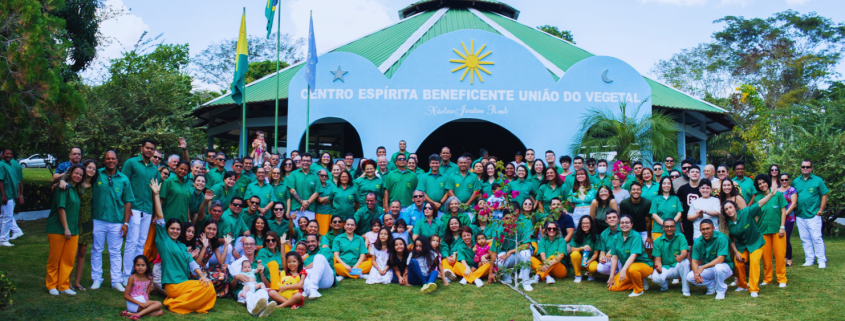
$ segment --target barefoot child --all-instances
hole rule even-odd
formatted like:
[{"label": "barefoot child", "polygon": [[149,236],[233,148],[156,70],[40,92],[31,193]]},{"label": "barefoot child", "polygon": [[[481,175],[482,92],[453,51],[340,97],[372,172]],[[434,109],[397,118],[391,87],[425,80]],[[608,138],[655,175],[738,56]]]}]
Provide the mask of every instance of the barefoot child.
[{"label": "barefoot child", "polygon": [[270,297],[279,303],[278,308],[289,307],[296,310],[304,304],[304,299],[302,287],[307,274],[303,266],[303,260],[298,252],[289,252],[283,258],[284,271],[280,272],[281,276],[281,285],[278,290],[271,290]]},{"label": "barefoot child", "polygon": [[139,320],[143,315],[158,316],[163,315],[161,302],[149,300],[149,293],[153,290],[152,277],[152,271],[148,260],[144,255],[139,255],[133,259],[134,264],[133,275],[129,277],[124,296],[127,306],[127,311],[122,311],[121,316],[128,317],[132,320]]}]

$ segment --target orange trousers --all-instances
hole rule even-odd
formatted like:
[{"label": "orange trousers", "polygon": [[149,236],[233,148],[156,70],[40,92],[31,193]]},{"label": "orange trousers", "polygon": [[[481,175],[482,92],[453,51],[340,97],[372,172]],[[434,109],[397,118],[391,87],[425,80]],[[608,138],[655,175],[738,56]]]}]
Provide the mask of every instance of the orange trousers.
[{"label": "orange trousers", "polygon": [[774,252],[775,268],[777,279],[777,283],[787,283],[785,264],[786,242],[786,235],[783,237],[779,237],[777,233],[763,235],[765,242],[763,249],[763,253],[762,257],[764,269],[764,282],[768,283],[772,283],[773,279],[773,274],[772,257]]},{"label": "orange trousers", "polygon": [[459,269],[460,271],[464,271],[464,268],[460,261],[456,261],[454,265],[450,264],[447,259],[442,259],[442,261],[441,261],[444,271],[446,270],[450,270],[455,273],[456,276],[460,277],[463,276],[458,274]]},{"label": "orange trousers", "polygon": [[569,274],[565,266],[559,262],[554,264],[548,269],[544,272],[539,272],[543,265],[543,262],[539,259],[535,257],[531,257],[531,264],[533,269],[540,277],[542,279],[549,275],[557,279],[564,278]]},{"label": "orange trousers", "polygon": [[[581,276],[581,269],[585,267],[581,267],[582,260],[582,256],[580,251],[573,251],[570,254],[571,263],[572,263],[575,274],[575,276]],[[597,271],[598,263],[597,261],[592,261],[587,268],[587,272],[594,276]]]},{"label": "orange trousers", "polygon": [[456,264],[453,271],[458,278],[464,277],[467,281],[467,283],[473,283],[477,279],[482,277],[487,276],[493,264],[488,263],[480,266],[474,271],[469,274],[469,276],[464,276],[468,268],[461,264]]},{"label": "orange trousers", "polygon": [[[334,264],[337,276],[341,276],[347,278],[351,278],[355,279],[360,277],[357,275],[350,275],[349,272],[341,262],[335,259]],[[368,256],[359,266],[362,272],[362,275],[369,273],[372,267],[372,258]]]},{"label": "orange trousers", "polygon": [[332,214],[321,214],[317,213],[316,215],[315,213],[315,219],[318,223],[319,229],[319,233],[322,237],[323,236],[330,230],[330,224],[332,216]]},{"label": "orange trousers", "polygon": [[626,274],[626,279],[620,283],[619,277],[620,273],[618,273],[614,276],[615,280],[615,285],[609,289],[612,291],[625,291],[633,289],[634,293],[640,293],[644,291],[643,283],[645,279],[653,273],[653,268],[643,263],[636,262],[629,267]]},{"label": "orange trousers", "polygon": [[155,244],[155,233],[156,235],[155,227],[155,223],[153,222],[150,227],[150,230],[148,234],[147,239],[145,243],[143,255],[147,257],[150,262],[153,262],[158,257],[158,253]]},{"label": "orange trousers", "polygon": [[202,286],[201,282],[197,280],[191,280],[176,284],[165,284],[164,286],[167,296],[163,304],[168,307],[171,312],[181,314],[185,314],[193,312],[204,313],[213,308],[216,301],[217,295],[212,284]]},{"label": "orange trousers", "polygon": [[[737,275],[736,279],[738,287],[747,289],[751,292],[759,292],[760,267],[760,263],[763,253],[763,248],[761,248],[749,253],[747,249],[741,254],[746,263],[741,262],[735,258],[734,261],[736,268]],[[748,276],[745,270],[747,264],[749,268]],[[748,278],[746,283],[746,277]]]},{"label": "orange trousers", "polygon": [[70,285],[69,280],[70,275],[74,267],[78,245],[78,235],[73,236],[69,239],[65,239],[64,234],[47,234],[49,245],[49,254],[46,269],[47,273],[46,278],[46,285],[47,289],[56,289],[61,292],[68,289]]}]

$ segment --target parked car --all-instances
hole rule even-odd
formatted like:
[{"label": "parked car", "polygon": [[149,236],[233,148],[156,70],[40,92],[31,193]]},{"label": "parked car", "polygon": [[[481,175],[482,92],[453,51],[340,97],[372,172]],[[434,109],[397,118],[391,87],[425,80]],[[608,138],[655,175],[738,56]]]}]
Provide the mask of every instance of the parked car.
[{"label": "parked car", "polygon": [[55,158],[51,155],[47,154],[35,154],[23,159],[18,160],[22,168],[47,168],[48,164],[52,164],[55,162]]}]

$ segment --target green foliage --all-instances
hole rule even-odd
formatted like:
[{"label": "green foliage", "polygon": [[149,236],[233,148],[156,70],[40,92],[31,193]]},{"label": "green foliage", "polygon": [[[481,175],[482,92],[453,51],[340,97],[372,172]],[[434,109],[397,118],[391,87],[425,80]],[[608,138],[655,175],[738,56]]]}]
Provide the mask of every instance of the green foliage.
[{"label": "green foliage", "polygon": [[574,38],[572,34],[569,30],[560,30],[558,27],[549,25],[543,25],[536,28],[557,37],[565,40],[574,44],[575,44]]},{"label": "green foliage", "polygon": [[669,116],[659,111],[654,111],[639,118],[636,118],[645,101],[628,113],[627,103],[619,103],[620,113],[615,113],[609,109],[590,108],[585,115],[581,117],[580,128],[570,147],[570,151],[573,155],[584,154],[609,159],[606,155],[611,152],[616,152],[615,159],[628,163],[635,160],[651,162],[651,155],[668,156],[676,156],[676,135],[677,131],[675,121]]},{"label": "green foliage", "polygon": [[60,31],[60,37],[68,40],[71,44],[68,57],[71,63],[66,66],[63,75],[65,79],[70,79],[75,78],[78,73],[88,67],[95,57],[97,52],[96,48],[99,44],[98,34],[99,26],[101,21],[97,15],[97,10],[104,7],[102,0],[65,0],[65,5],[51,13],[54,15],[65,20],[65,28]]},{"label": "green foliage", "polygon": [[35,181],[30,182],[25,180],[23,188],[24,193],[23,193],[25,202],[22,204],[15,205],[15,212],[24,212],[49,209],[52,206],[53,192],[50,184],[44,184],[43,182]]},{"label": "green foliage", "polygon": [[[268,75],[276,72],[276,60],[268,61],[253,62],[249,64],[249,68],[245,76],[246,78],[246,82],[249,83],[262,78]],[[279,70],[284,69],[290,65],[284,61],[279,61]]]},{"label": "green foliage", "polygon": [[15,282],[8,276],[7,272],[0,271],[0,310],[4,310],[13,304],[12,296],[17,292],[17,286]]},{"label": "green foliage", "polygon": [[19,151],[40,144],[50,146],[58,146],[57,142],[63,141],[68,132],[67,122],[83,110],[84,104],[82,97],[70,83],[65,83],[62,76],[71,46],[70,41],[61,41],[65,24],[64,19],[44,13],[62,9],[64,2],[56,0],[28,1],[24,0],[5,0],[0,3],[0,129],[0,141],[6,146]]}]

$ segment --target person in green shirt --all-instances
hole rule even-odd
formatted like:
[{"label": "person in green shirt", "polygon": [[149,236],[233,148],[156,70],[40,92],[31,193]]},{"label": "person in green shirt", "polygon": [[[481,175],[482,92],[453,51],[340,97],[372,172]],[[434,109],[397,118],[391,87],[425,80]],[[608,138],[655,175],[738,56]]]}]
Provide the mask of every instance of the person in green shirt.
[{"label": "person in green shirt", "polygon": [[770,189],[776,191],[773,197],[767,205],[760,207],[761,213],[757,224],[765,243],[762,256],[764,272],[764,284],[772,283],[773,279],[773,274],[772,257],[774,251],[775,268],[777,275],[777,282],[782,286],[786,286],[787,281],[786,274],[786,243],[787,237],[785,229],[787,214],[787,202],[781,191],[770,187],[771,179],[769,175],[761,174],[755,177],[757,192],[752,203],[758,203],[770,193]]},{"label": "person in green shirt", "polygon": [[707,295],[716,294],[716,299],[720,300],[724,299],[728,287],[724,280],[733,275],[733,266],[729,259],[730,253],[729,238],[720,232],[714,230],[714,225],[711,219],[705,219],[700,222],[699,230],[702,236],[695,240],[692,250],[691,270],[686,276],[687,281],[697,286],[703,286],[707,288]]},{"label": "person in green shirt", "polygon": [[[277,167],[271,168],[269,184],[272,189],[273,196],[271,200],[274,204],[274,206],[279,203],[283,204],[284,208],[287,210],[289,209],[291,203],[289,190],[284,182],[282,170]],[[284,215],[289,216],[289,211]]]},{"label": "person in green shirt", "polygon": [[563,185],[563,181],[552,166],[544,170],[545,174],[537,193],[536,202],[536,206],[540,211],[542,213],[550,213],[551,200],[557,198],[564,201],[569,195],[569,190]]},{"label": "person in green shirt", "polygon": [[148,234],[156,232],[151,228],[153,205],[153,198],[149,185],[152,179],[162,184],[157,168],[151,161],[158,142],[151,139],[146,139],[140,145],[140,152],[138,156],[127,159],[120,170],[129,179],[134,200],[131,205],[131,216],[124,246],[123,268],[122,275],[126,281],[131,274],[134,267],[134,259],[137,255],[150,253],[146,246],[154,247],[153,241],[147,242],[148,237],[155,237]]},{"label": "person in green shirt", "polygon": [[[296,212],[299,217],[304,216],[311,220],[315,219],[316,202],[319,195],[322,190],[319,177],[309,169],[312,162],[312,157],[310,153],[304,153],[301,155],[300,168],[292,172],[285,182],[290,192],[292,198],[290,212]],[[297,227],[298,223],[294,221]]]},{"label": "person in green shirt", "polygon": [[[574,238],[571,239],[568,244],[571,250],[570,258],[575,274],[575,283],[580,283],[582,279],[581,270],[586,268],[588,276],[588,281],[593,281],[598,267],[598,261],[599,253],[598,249],[599,237],[595,231],[594,219],[590,216],[582,216],[577,226],[577,231]],[[589,256],[584,260],[584,255]]]},{"label": "person in green shirt", "polygon": [[[515,215],[508,210],[503,211],[503,225],[508,225],[515,226],[515,234],[506,233],[504,229],[500,230],[498,235],[493,239],[500,239],[504,238],[504,242],[495,241],[493,242],[496,248],[497,265],[498,269],[510,269],[515,267],[517,262],[531,262],[533,251],[529,244],[531,233],[533,227],[529,219],[522,217],[516,219]],[[513,272],[518,275],[518,280],[520,280],[524,291],[533,291],[533,278],[530,278],[531,267],[524,267]],[[501,280],[505,283],[511,283],[512,279],[512,275],[506,273]],[[517,236],[519,240],[515,239]]]},{"label": "person in green shirt", "polygon": [[320,247],[322,241],[320,236],[316,234],[309,234],[306,239],[306,246],[308,251],[308,255],[304,260],[304,267],[307,272],[306,278],[303,284],[303,296],[313,300],[322,296],[317,290],[330,288],[336,282],[336,276],[334,268],[334,264],[328,263],[333,261],[333,253],[331,249],[327,247]]},{"label": "person in green shirt", "polygon": [[269,213],[274,203],[274,193],[273,186],[265,182],[266,174],[267,174],[264,168],[260,167],[256,169],[256,175],[255,173],[256,180],[248,185],[244,197],[245,199],[249,199],[254,196],[258,197],[260,200],[259,207],[261,213]]},{"label": "person in green shirt", "polygon": [[[473,282],[477,287],[482,287],[485,283],[480,279],[486,275],[488,278],[488,285],[495,281],[495,274],[490,273],[491,268],[495,261],[495,251],[490,251],[486,238],[483,234],[475,235],[472,228],[464,225],[461,229],[461,241],[457,251],[457,258],[460,268],[455,267],[457,275],[463,277],[459,283],[465,285]],[[480,250],[484,248],[488,248],[485,254]]]},{"label": "person in green shirt", "polygon": [[[537,257],[531,257],[531,263],[532,267],[536,273],[534,280],[536,284],[540,279],[544,279],[547,284],[551,284],[555,283],[555,278],[561,279],[567,277],[567,271],[563,261],[567,252],[567,244],[565,239],[561,235],[561,231],[556,221],[548,221],[543,225],[544,236],[538,240],[538,248]],[[550,167],[549,170],[555,170]],[[579,265],[581,263],[579,258]]]},{"label": "person in green shirt", "polygon": [[238,196],[234,188],[236,180],[236,176],[234,172],[228,171],[225,175],[223,181],[211,187],[214,193],[214,200],[219,200],[223,204],[224,208],[227,208],[232,199],[236,197],[243,198]]},{"label": "person in green shirt", "polygon": [[227,171],[225,168],[226,160],[226,155],[223,153],[217,153],[215,157],[214,167],[209,170],[207,175],[208,177],[208,186],[214,186],[222,182]]},{"label": "person in green shirt", "polygon": [[532,164],[529,175],[529,180],[531,180],[535,187],[538,191],[540,187],[545,178],[545,174],[544,173],[546,168],[545,163],[540,159],[535,159]]},{"label": "person in green shirt", "polygon": [[365,204],[366,195],[369,193],[375,193],[377,202],[381,204],[381,199],[384,194],[384,183],[383,178],[376,175],[376,164],[371,160],[363,160],[361,167],[363,169],[364,175],[353,180],[358,193],[357,203],[361,204]]},{"label": "person in green shirt", "polygon": [[[602,274],[609,275],[611,270],[612,256],[610,252],[610,247],[614,240],[616,235],[619,233],[618,224],[619,212],[615,209],[609,209],[605,215],[605,220],[609,227],[599,234],[598,251],[600,252],[599,259],[599,264],[597,268],[597,272]],[[617,262],[616,266],[617,270],[621,270],[621,262]]]},{"label": "person in green shirt", "polygon": [[12,163],[17,164],[13,159],[13,153],[11,149],[6,149],[0,148],[0,196],[3,200],[0,203],[0,246],[13,246],[9,241],[10,239],[9,234],[11,230],[14,233],[12,239],[22,236],[23,232],[18,228],[14,218],[14,211],[16,203],[21,203],[23,193],[19,193],[22,183],[21,179]]},{"label": "person in green shirt", "polygon": [[318,222],[320,235],[324,235],[328,232],[330,223],[334,210],[332,207],[332,198],[333,190],[336,188],[334,184],[329,178],[329,172],[325,169],[320,169],[316,172],[319,178],[319,191],[315,209],[315,220]]},{"label": "person in green shirt", "polygon": [[681,219],[683,209],[679,199],[675,194],[671,178],[667,177],[661,177],[659,185],[661,194],[651,199],[651,205],[649,211],[653,223],[652,230],[652,239],[657,240],[663,233],[663,220],[672,219],[675,223]]},{"label": "person in green shirt", "polygon": [[76,294],[70,287],[70,275],[73,270],[78,242],[79,226],[78,220],[79,216],[80,200],[76,188],[81,183],[85,170],[81,165],[73,165],[68,169],[70,185],[67,189],[58,188],[54,190],[52,206],[47,221],[46,232],[49,244],[49,254],[46,269],[46,285],[51,295],[59,295],[60,292],[70,295]]},{"label": "person in green shirt", "polygon": [[821,269],[826,268],[826,257],[824,241],[822,235],[822,219],[828,199],[827,195],[829,190],[822,178],[813,174],[813,163],[809,160],[804,160],[801,164],[801,176],[797,177],[792,181],[792,185],[796,190],[798,197],[797,206],[795,210],[796,222],[801,240],[805,256],[805,262],[802,266],[813,266],[815,258],[818,258],[818,265]]},{"label": "person in green shirt", "polygon": [[447,177],[449,178],[446,189],[450,195],[458,198],[460,202],[467,206],[472,205],[479,196],[481,188],[481,184],[478,175],[469,171],[469,161],[467,157],[462,156],[458,158],[458,170]]},{"label": "person in green shirt", "polygon": [[[648,288],[647,279],[653,272],[653,263],[645,251],[642,239],[633,228],[634,223],[631,215],[623,214],[619,220],[619,224],[621,232],[615,237],[610,247],[610,251],[612,258],[610,277],[607,283],[609,289],[614,292],[619,291],[634,290],[628,297],[633,297],[640,296]],[[624,262],[621,269],[618,272],[616,268],[620,262]]]},{"label": "person in green shirt", "polygon": [[524,165],[519,165],[516,170],[516,179],[509,182],[508,185],[512,191],[519,192],[513,199],[513,204],[523,204],[525,199],[531,199],[533,204],[538,191],[528,176],[528,168]]},{"label": "person in green shirt", "polygon": [[423,211],[424,217],[421,219],[417,219],[413,226],[413,235],[412,237],[415,241],[419,235],[429,238],[433,235],[439,235],[441,231],[445,229],[442,222],[436,219],[436,208],[433,202],[428,201],[423,204]]},{"label": "person in green shirt", "polygon": [[635,181],[637,181],[643,184],[642,174],[643,166],[642,162],[638,161],[632,162],[632,172],[627,176],[626,181],[622,188],[626,190],[630,191],[631,184]]},{"label": "person in green shirt", "polygon": [[[269,229],[274,232],[281,237],[281,236],[287,234],[291,236],[286,239],[293,239],[295,235],[289,234],[290,228],[289,226],[290,222],[289,218],[286,215],[286,211],[283,203],[274,203],[272,210],[272,215],[268,222]],[[285,248],[283,248],[285,253],[290,251],[290,244],[279,244]]]},{"label": "person in green shirt", "polygon": [[220,242],[224,241],[222,238],[228,234],[229,235],[236,239],[235,250],[236,251],[243,255],[243,249],[241,237],[250,235],[248,227],[240,216],[242,213],[245,201],[236,195],[229,204],[229,209],[224,212],[220,220],[218,227],[218,237]]},{"label": "person in green shirt", "polygon": [[[731,248],[734,254],[734,262],[738,271],[737,280],[738,291],[745,290],[751,291],[751,297],[758,297],[759,288],[760,266],[765,240],[758,227],[758,220],[762,213],[761,209],[778,193],[775,189],[770,189],[765,197],[742,210],[738,210],[738,206],[732,201],[728,201],[722,205],[722,221],[727,223],[732,241]],[[749,265],[748,283],[746,283],[745,266],[747,261]],[[762,175],[764,181],[768,181],[767,175]],[[780,200],[784,200],[781,195]]]},{"label": "person in green shirt", "polygon": [[359,209],[353,216],[356,222],[357,229],[356,232],[359,235],[363,235],[371,230],[372,226],[371,224],[372,220],[377,218],[384,213],[383,209],[376,205],[376,195],[373,193],[369,193],[366,197],[365,202],[366,206]]},{"label": "person in green shirt", "polygon": [[[103,280],[102,275],[102,253],[107,241],[110,263],[111,286],[117,290],[124,291],[123,282],[128,280],[128,275],[120,269],[128,262],[123,262],[123,257],[121,253],[122,239],[127,236],[129,222],[132,217],[132,204],[135,200],[131,184],[127,176],[117,170],[117,154],[113,151],[107,151],[104,157],[104,168],[100,169],[96,177],[93,187],[92,217],[94,222],[93,239],[91,251],[91,275],[93,282],[92,289],[98,289]],[[185,172],[187,172],[187,166],[184,166]]]},{"label": "person in green shirt", "polygon": [[484,170],[480,179],[481,189],[482,195],[484,194],[488,195],[488,197],[493,195],[493,190],[492,185],[498,183],[500,186],[504,184],[499,180],[498,173],[495,163],[488,163],[484,166]]},{"label": "person in green shirt", "polygon": [[[676,235],[676,220],[673,218],[667,218],[661,221],[661,235],[654,240],[654,245],[652,254],[654,258],[654,273],[652,276],[652,281],[661,286],[661,291],[667,291],[669,284],[668,279],[682,279],[682,292],[684,296],[690,296],[689,283],[686,277],[690,270],[690,263],[687,257],[689,247],[685,237]],[[673,190],[670,182],[669,186],[670,190]]]},{"label": "person in green shirt", "polygon": [[755,191],[755,184],[753,180],[745,175],[745,165],[743,161],[738,161],[734,163],[734,174],[736,175],[733,179],[740,191],[740,195],[742,196],[746,203],[746,204],[750,204]]},{"label": "person in green shirt", "polygon": [[652,168],[655,178],[659,180],[660,178],[669,176],[667,172],[665,172],[662,164],[660,163],[654,163],[652,167]]},{"label": "person in green shirt", "polygon": [[429,162],[430,168],[429,172],[419,176],[419,181],[416,189],[425,192],[425,200],[434,204],[437,211],[442,211],[441,207],[448,197],[449,195],[446,191],[446,187],[448,183],[448,176],[440,171],[441,169],[441,159],[439,155],[432,154],[429,158]]},{"label": "person in green shirt", "polygon": [[641,178],[642,190],[641,197],[648,200],[651,200],[659,194],[660,188],[655,179],[656,177],[653,173],[652,169],[645,167],[641,172]]},{"label": "person in green shirt", "polygon": [[451,155],[451,151],[449,147],[443,147],[440,152],[439,157],[441,158],[440,171],[443,175],[449,175],[453,173],[458,171],[458,167],[452,162],[450,162]]},{"label": "person in green shirt", "polygon": [[590,178],[591,180],[591,185],[593,185],[597,188],[601,186],[606,186],[609,188],[613,188],[611,181],[612,176],[612,172],[607,172],[608,166],[606,159],[601,159],[597,161],[596,174]]},{"label": "person in green shirt", "polygon": [[[334,265],[337,276],[337,281],[341,281],[344,278],[358,278],[369,273],[372,266],[372,258],[367,257],[368,250],[366,248],[364,239],[359,235],[355,233],[357,227],[355,218],[347,218],[344,224],[345,234],[335,237],[332,243],[332,250],[334,257]],[[361,274],[350,274],[353,269],[360,269]]]},{"label": "person in green shirt", "polygon": [[162,185],[162,189],[160,195],[162,199],[163,207],[165,214],[165,219],[176,218],[183,222],[187,222],[190,216],[191,190],[191,183],[186,177],[189,170],[189,164],[185,161],[179,161],[176,166],[176,170],[174,174],[169,177]]},{"label": "person in green shirt", "polygon": [[251,180],[244,169],[244,160],[240,158],[234,158],[232,166],[232,170],[235,174],[235,181],[234,190],[237,196],[243,198],[245,194],[247,186],[251,183]]},{"label": "person in green shirt", "polygon": [[597,188],[593,188],[589,179],[588,172],[582,168],[575,171],[575,175],[571,175],[574,179],[574,184],[564,186],[572,186],[566,201],[570,202],[574,208],[572,215],[573,221],[580,221],[580,217],[587,215],[590,215],[590,210],[592,202],[595,199]]},{"label": "person in green shirt", "polygon": [[410,157],[410,152],[406,150],[407,146],[407,144],[404,140],[400,140],[399,145],[399,151],[393,153],[390,159],[390,163],[393,164],[398,167],[397,160],[398,156],[401,155],[405,156],[406,158]]},{"label": "person in green shirt", "polygon": [[391,172],[383,179],[384,187],[384,196],[382,202],[383,208],[388,209],[388,204],[394,200],[399,200],[403,207],[409,206],[412,202],[411,196],[418,184],[417,174],[407,169],[407,155],[398,155],[395,159],[396,169]]},{"label": "person in green shirt", "polygon": [[343,171],[339,177],[339,183],[332,191],[331,197],[332,201],[333,214],[338,215],[343,219],[354,216],[355,209],[357,202],[357,196],[358,192],[357,188],[353,185],[351,175],[349,172]]},{"label": "person in green shirt", "polygon": [[442,215],[439,220],[444,224],[442,225],[448,227],[448,222],[452,217],[457,218],[460,222],[462,226],[468,226],[472,223],[472,219],[467,212],[461,212],[461,202],[457,197],[451,196],[445,201],[447,212]]}]

